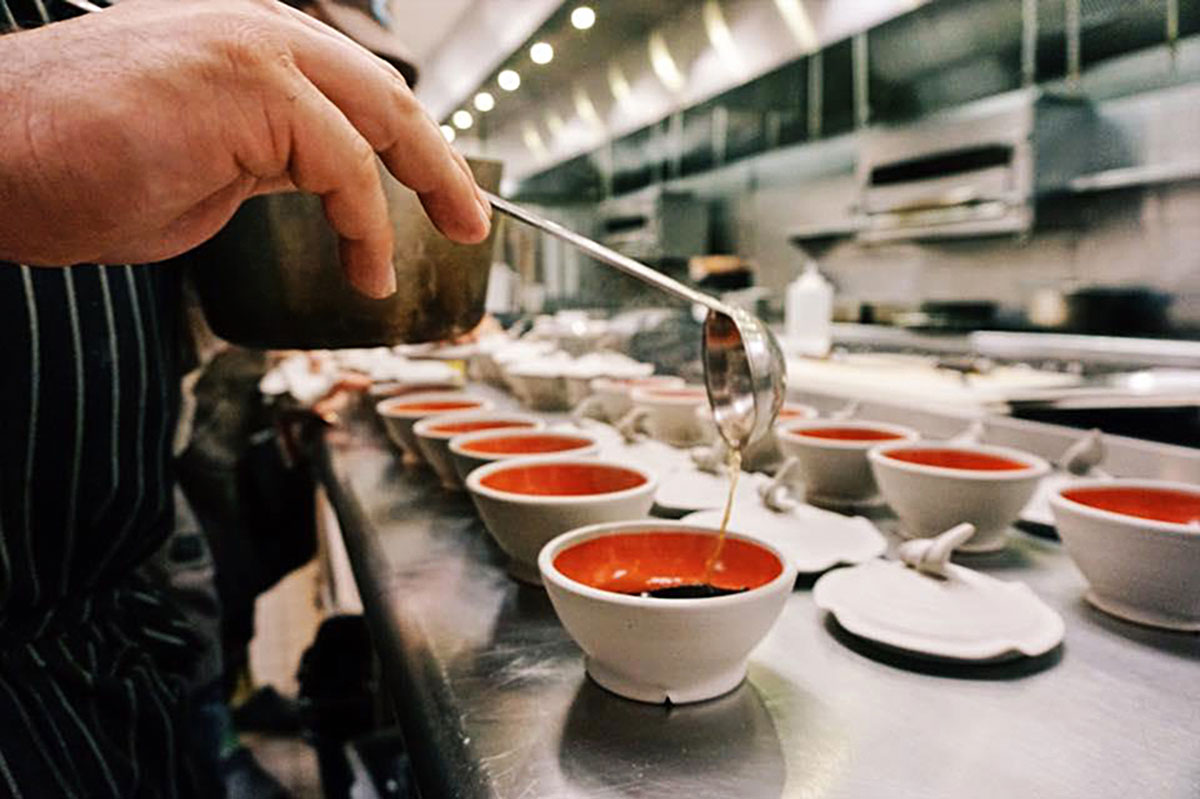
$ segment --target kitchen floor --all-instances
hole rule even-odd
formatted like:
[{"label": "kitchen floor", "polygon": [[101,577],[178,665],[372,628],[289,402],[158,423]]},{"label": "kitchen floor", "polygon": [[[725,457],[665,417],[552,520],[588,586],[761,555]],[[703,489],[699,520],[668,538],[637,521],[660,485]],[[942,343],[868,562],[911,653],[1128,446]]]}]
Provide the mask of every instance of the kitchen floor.
[{"label": "kitchen floor", "polygon": [[[251,669],[256,687],[271,685],[282,695],[294,699],[298,689],[296,674],[301,655],[312,642],[322,617],[318,607],[318,564],[316,560],[294,572],[258,599],[256,610],[256,635],[250,646]],[[262,766],[280,782],[294,799],[320,799],[322,795],[315,751],[299,736],[283,736],[258,733],[245,733],[240,737]]]}]

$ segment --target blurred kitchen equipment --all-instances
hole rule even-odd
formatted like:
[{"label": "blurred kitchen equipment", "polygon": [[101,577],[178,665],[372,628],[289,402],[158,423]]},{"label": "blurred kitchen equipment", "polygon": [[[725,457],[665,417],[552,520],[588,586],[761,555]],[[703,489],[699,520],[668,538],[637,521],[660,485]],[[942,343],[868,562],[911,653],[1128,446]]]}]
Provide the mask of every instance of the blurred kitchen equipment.
[{"label": "blurred kitchen equipment", "polygon": [[[398,291],[386,299],[368,299],[353,288],[341,272],[336,237],[324,217],[320,197],[294,193],[250,198],[216,236],[186,256],[209,324],[220,337],[245,346],[281,349],[315,349],[360,347],[451,338],[474,328],[483,313],[492,253],[492,237],[476,245],[459,245],[444,237],[427,218],[416,194],[380,169],[395,234],[394,262]],[[480,186],[496,189],[502,168],[498,162],[467,159]]]},{"label": "blurred kitchen equipment", "polygon": [[1067,327],[1076,333],[1122,335],[1160,335],[1168,329],[1167,310],[1173,298],[1168,294],[1145,286],[1097,286],[1083,286],[1066,294]]},{"label": "blurred kitchen equipment", "polygon": [[741,449],[770,430],[784,398],[786,383],[786,366],[782,352],[770,331],[760,320],[740,309],[732,308],[707,295],[692,289],[638,262],[489,192],[488,198],[496,210],[569,243],[599,260],[670,294],[708,309],[703,331],[703,357],[706,383],[717,426],[723,438],[734,447]]},{"label": "blurred kitchen equipment", "polygon": [[607,200],[601,207],[601,240],[604,245],[633,258],[662,265],[668,262],[685,262],[691,257],[707,252],[709,237],[709,212],[706,203],[687,193],[653,190]]},{"label": "blurred kitchen equipment", "polygon": [[1034,223],[1034,201],[1038,196],[1065,189],[1079,176],[1127,165],[1120,148],[1088,102],[1074,97],[1058,97],[1030,89],[1010,92],[930,115],[912,124],[871,126],[863,134],[857,173],[860,191],[860,240],[872,242],[1029,233]]},{"label": "blurred kitchen equipment", "polygon": [[750,287],[754,284],[755,269],[752,263],[736,255],[707,255],[691,257],[688,262],[688,276],[691,281],[709,291],[721,292],[742,290]]}]

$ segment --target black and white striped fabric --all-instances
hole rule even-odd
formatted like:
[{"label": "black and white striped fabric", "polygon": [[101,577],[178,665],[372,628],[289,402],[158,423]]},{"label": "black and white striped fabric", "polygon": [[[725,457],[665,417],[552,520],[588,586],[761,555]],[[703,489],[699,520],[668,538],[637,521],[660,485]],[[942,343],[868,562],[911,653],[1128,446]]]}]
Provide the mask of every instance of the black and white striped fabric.
[{"label": "black and white striped fabric", "polygon": [[[193,654],[189,631],[153,588],[134,575],[137,567],[168,536],[173,518],[170,448],[177,399],[175,370],[177,274],[170,268],[147,266],[40,268],[0,262],[0,793],[0,797],[149,797],[190,795],[182,743],[183,675]],[[0,32],[32,27],[79,13],[61,0],[0,0]]]}]

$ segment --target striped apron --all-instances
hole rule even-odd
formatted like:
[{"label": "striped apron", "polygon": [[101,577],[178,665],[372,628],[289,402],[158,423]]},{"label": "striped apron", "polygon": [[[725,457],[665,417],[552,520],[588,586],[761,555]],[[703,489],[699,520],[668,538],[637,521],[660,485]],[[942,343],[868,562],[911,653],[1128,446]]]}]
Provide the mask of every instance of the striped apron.
[{"label": "striped apron", "polygon": [[[191,795],[183,742],[184,680],[196,644],[178,615],[135,571],[169,534],[174,514],[170,449],[177,399],[175,361],[178,276],[174,269],[149,266],[36,268],[0,262],[0,797],[166,797]],[[66,9],[55,0],[0,0],[0,32],[42,24]]]}]

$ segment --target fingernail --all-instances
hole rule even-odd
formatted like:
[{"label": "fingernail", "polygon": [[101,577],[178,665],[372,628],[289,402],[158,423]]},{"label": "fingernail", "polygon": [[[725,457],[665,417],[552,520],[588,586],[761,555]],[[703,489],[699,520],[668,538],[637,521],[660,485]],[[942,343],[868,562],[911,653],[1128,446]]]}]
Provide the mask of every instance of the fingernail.
[{"label": "fingernail", "polygon": [[491,207],[485,198],[480,197],[478,200],[478,208],[480,221],[485,231],[490,233],[491,223]]},{"label": "fingernail", "polygon": [[396,292],[398,287],[396,274],[390,259],[389,259],[382,271],[381,279],[377,283],[376,287],[378,290],[377,296],[382,299],[391,296]]},{"label": "fingernail", "polygon": [[478,201],[486,216],[490,219],[492,215],[492,208],[491,204],[482,188],[477,185],[475,188]]}]

